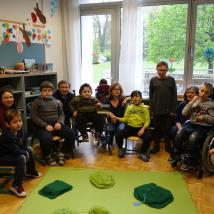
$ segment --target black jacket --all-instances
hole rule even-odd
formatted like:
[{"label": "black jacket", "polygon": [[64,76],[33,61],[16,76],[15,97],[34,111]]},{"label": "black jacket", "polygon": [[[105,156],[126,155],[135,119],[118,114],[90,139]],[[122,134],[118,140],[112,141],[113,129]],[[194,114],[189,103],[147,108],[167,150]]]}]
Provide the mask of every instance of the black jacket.
[{"label": "black jacket", "polygon": [[10,154],[16,156],[22,155],[26,155],[27,147],[27,143],[26,139],[22,130],[20,130],[16,135],[10,130],[11,129],[5,128],[0,136],[0,156],[6,155]]}]

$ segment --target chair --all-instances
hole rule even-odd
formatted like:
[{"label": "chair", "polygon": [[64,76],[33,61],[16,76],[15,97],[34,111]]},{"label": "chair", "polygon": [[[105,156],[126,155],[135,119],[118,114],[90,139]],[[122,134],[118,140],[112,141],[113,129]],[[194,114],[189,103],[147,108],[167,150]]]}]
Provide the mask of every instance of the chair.
[{"label": "chair", "polygon": [[[143,143],[143,139],[138,137],[139,136],[129,136],[129,137],[125,139],[125,141],[124,148],[126,153],[129,154],[139,153],[141,151],[138,147],[139,142],[141,144]],[[130,140],[131,144],[128,143]]]},{"label": "chair", "polygon": [[8,184],[14,177],[15,166],[0,166],[0,177],[2,181],[0,183],[0,194],[11,193],[11,192],[7,187]]}]

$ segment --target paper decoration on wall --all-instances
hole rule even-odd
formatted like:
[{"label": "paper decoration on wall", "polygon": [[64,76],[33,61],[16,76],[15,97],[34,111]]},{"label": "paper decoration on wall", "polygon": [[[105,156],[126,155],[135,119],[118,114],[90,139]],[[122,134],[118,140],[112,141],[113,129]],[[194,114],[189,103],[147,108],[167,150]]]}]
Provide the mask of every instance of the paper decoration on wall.
[{"label": "paper decoration on wall", "polygon": [[[38,43],[47,45],[51,45],[52,43],[52,31],[49,29],[44,28],[30,25],[25,25],[25,28],[30,39],[31,43]],[[0,26],[1,26],[0,30],[0,34],[4,43],[13,42],[18,42],[16,37],[17,37],[19,30],[20,32],[19,28],[23,28],[21,24],[16,24],[5,22],[0,22]],[[22,37],[21,42],[23,42],[26,40],[23,38]],[[26,33],[25,36],[27,39]]]},{"label": "paper decoration on wall", "polygon": [[28,31],[29,36],[31,39],[32,43],[44,43],[46,45],[51,45],[52,35],[52,34],[51,30],[47,30],[43,28],[44,29],[38,28],[32,28],[32,29],[29,33]]},{"label": "paper decoration on wall", "polygon": [[15,36],[16,36],[17,48],[18,53],[21,54],[23,51],[22,36],[22,35],[21,31],[18,31]]},{"label": "paper decoration on wall", "polygon": [[19,30],[19,25],[11,23],[1,23],[2,31],[2,35],[1,33],[3,40],[3,42],[6,44],[11,41],[16,41],[16,36],[15,36]]},{"label": "paper decoration on wall", "polygon": [[19,30],[22,32],[24,40],[25,40],[27,46],[30,47],[31,45],[31,41],[28,33],[25,29],[25,24],[23,24],[23,28],[19,27]]},{"label": "paper decoration on wall", "polygon": [[55,13],[58,6],[58,0],[51,0],[51,17],[53,17]]}]

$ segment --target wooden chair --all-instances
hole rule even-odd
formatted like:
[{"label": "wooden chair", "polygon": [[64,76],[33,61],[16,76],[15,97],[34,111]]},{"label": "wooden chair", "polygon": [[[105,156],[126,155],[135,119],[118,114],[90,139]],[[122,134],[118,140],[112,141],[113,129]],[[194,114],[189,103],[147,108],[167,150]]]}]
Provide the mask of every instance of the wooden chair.
[{"label": "wooden chair", "polygon": [[15,166],[0,166],[0,194],[11,193],[11,192],[7,187],[8,184],[13,178],[14,180]]}]

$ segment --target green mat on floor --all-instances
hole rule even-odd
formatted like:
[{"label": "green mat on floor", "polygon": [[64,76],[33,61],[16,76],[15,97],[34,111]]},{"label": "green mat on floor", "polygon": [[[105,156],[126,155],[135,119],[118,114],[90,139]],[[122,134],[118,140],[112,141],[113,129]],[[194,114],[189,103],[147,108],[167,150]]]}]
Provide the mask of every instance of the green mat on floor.
[{"label": "green mat on floor", "polygon": [[[61,167],[55,167],[49,169],[39,184],[26,199],[24,203],[18,212],[18,214],[48,214],[60,208],[71,208],[82,213],[88,213],[88,210],[94,206],[102,206],[109,210],[113,214],[146,214],[155,213],[174,214],[187,213],[189,214],[198,213],[184,180],[181,174],[174,172],[149,172],[127,171],[100,170],[94,169],[81,169]],[[134,197],[133,192],[135,187],[142,185],[148,183],[154,183],[171,191],[174,197],[174,201],[166,207],[161,209],[157,209],[151,208],[146,205],[142,204],[138,206],[134,206],[134,202],[138,201]],[[73,186],[72,190],[52,200],[38,194],[38,192],[41,188],[56,180],[61,180]],[[99,189],[92,185],[89,180],[90,175],[97,171],[102,171],[111,174],[115,180],[115,185],[109,189]]]}]

